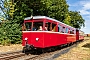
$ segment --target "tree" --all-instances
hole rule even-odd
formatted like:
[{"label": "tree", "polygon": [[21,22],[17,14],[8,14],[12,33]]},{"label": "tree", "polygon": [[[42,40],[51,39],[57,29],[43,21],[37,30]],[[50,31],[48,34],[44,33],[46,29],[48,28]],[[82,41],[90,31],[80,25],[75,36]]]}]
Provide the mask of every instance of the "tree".
[{"label": "tree", "polygon": [[14,22],[16,21],[12,21],[6,20],[8,21],[3,22],[0,27],[0,38],[1,36],[0,41],[1,43],[0,44],[4,44],[1,42],[6,41],[8,43],[21,43],[21,31],[19,30],[21,30],[19,26],[21,25]]},{"label": "tree", "polygon": [[[18,17],[20,21],[19,22],[24,19],[24,18],[29,16],[33,15],[37,16],[35,15],[41,15],[48,16],[52,18],[54,18],[62,22],[63,22],[64,19],[66,19],[65,16],[68,12],[68,6],[66,2],[66,0],[15,0],[16,5],[15,9],[17,9],[14,14],[14,15],[18,15],[13,17],[18,20]],[[19,3],[18,4],[18,2],[19,2]]]},{"label": "tree", "polygon": [[68,25],[73,26],[73,24],[69,22],[71,22],[71,15],[70,17],[69,13],[65,16],[66,18],[63,22]]},{"label": "tree", "polygon": [[7,44],[12,43],[21,43],[21,28],[20,30],[21,26],[21,25],[17,23],[16,24],[17,20],[14,19],[13,21],[13,17],[14,7],[13,5],[14,5],[12,1],[13,0],[5,0],[4,3],[4,10],[2,11],[4,11],[6,15],[5,18],[6,18],[4,22],[0,25],[0,38],[1,36],[0,40],[0,44],[5,44],[9,43]]},{"label": "tree", "polygon": [[83,26],[85,26],[84,22],[86,21],[82,18],[82,17],[79,12],[75,11],[70,11],[69,14],[71,18],[70,24],[71,23],[73,27],[81,29],[80,28]]}]

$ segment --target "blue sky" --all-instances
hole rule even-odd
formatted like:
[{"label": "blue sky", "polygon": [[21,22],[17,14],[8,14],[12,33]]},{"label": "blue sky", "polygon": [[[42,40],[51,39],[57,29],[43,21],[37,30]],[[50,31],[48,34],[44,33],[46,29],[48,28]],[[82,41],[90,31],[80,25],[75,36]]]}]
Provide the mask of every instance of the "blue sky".
[{"label": "blue sky", "polygon": [[[0,14],[3,14],[3,13],[0,7]],[[2,6],[2,1],[0,0],[0,6]],[[1,18],[0,18],[0,22],[1,22]],[[0,17],[2,17],[0,16]]]},{"label": "blue sky", "polygon": [[82,26],[81,30],[85,32],[86,34],[89,33],[90,33],[90,0],[66,0],[68,5],[69,5],[69,10],[74,11],[80,11],[80,13],[85,20],[85,27],[83,28]]}]

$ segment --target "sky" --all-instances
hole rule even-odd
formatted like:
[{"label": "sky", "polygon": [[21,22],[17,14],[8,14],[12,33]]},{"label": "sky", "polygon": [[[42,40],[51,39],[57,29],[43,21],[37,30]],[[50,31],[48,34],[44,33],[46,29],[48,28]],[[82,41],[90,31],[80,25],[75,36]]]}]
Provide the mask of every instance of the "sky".
[{"label": "sky", "polygon": [[[3,13],[0,7],[0,14],[3,14]],[[2,6],[2,1],[0,0],[0,6]],[[1,19],[0,17],[0,21],[1,23]],[[1,18],[1,15],[0,16]]]},{"label": "sky", "polygon": [[83,27],[80,29],[86,33],[84,34],[86,34],[90,33],[90,0],[66,0],[68,5],[69,5],[69,10],[72,11],[79,11],[85,21],[85,27]]}]

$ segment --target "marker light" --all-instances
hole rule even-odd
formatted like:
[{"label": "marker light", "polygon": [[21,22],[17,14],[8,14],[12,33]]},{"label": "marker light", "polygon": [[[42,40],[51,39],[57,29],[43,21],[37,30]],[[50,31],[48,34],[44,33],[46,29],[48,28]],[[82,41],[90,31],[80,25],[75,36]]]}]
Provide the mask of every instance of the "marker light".
[{"label": "marker light", "polygon": [[38,39],[40,38],[36,38],[36,41],[40,40]]},{"label": "marker light", "polygon": [[27,36],[25,39],[26,40],[28,40]]}]

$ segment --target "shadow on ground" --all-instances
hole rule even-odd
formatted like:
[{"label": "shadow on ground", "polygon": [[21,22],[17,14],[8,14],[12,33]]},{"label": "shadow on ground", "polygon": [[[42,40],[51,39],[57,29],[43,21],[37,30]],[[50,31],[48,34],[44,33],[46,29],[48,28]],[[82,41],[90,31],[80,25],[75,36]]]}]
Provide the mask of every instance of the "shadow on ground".
[{"label": "shadow on ground", "polygon": [[90,43],[88,43],[84,45],[81,47],[90,48]]}]

